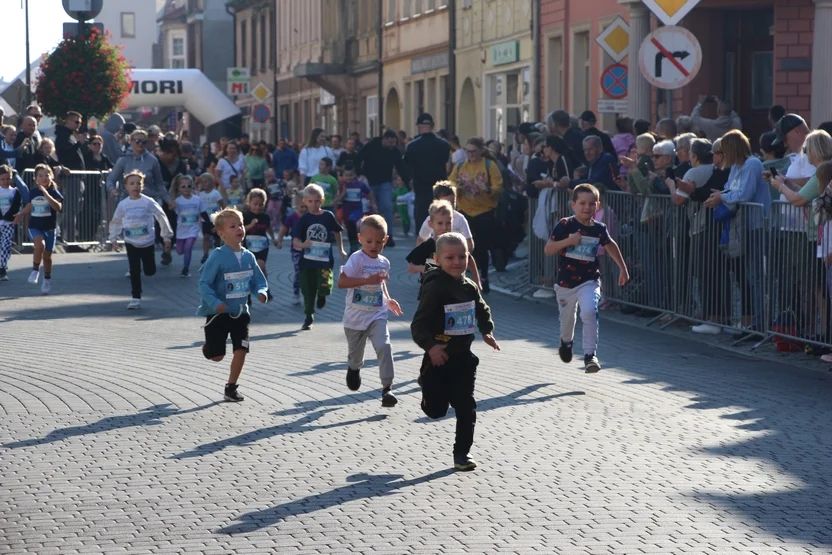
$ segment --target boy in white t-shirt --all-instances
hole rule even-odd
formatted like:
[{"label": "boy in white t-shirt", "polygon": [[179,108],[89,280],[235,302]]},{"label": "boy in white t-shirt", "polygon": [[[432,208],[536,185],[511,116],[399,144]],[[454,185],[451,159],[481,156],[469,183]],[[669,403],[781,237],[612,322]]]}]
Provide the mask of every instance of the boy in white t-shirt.
[{"label": "boy in white t-shirt", "polygon": [[[454,209],[453,218],[453,225],[451,231],[461,233],[468,243],[469,252],[473,252],[474,244],[469,225],[465,216],[456,210],[456,202],[457,196],[455,187],[448,181],[439,181],[433,187],[433,192],[434,200],[443,200],[449,202]],[[432,236],[432,229],[430,226],[430,216],[423,223],[420,229],[416,242],[417,246],[428,239]]]},{"label": "boy in white t-shirt", "polygon": [[337,284],[339,288],[348,289],[343,322],[348,345],[348,368],[346,381],[350,390],[357,391],[361,386],[360,370],[364,362],[364,350],[368,337],[377,353],[380,378],[382,383],[382,407],[396,406],[397,400],[392,391],[394,372],[392,349],[387,323],[388,310],[399,317],[402,313],[399,303],[390,297],[385,282],[389,277],[390,261],[381,254],[388,239],[386,222],[381,216],[371,215],[363,218],[360,223],[358,239],[363,249],[352,254],[342,268]]}]

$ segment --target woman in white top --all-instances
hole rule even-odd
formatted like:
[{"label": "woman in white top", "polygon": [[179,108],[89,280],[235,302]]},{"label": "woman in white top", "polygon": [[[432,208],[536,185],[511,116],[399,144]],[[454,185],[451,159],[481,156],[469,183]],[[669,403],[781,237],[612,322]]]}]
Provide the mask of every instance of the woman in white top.
[{"label": "woman in white top", "polygon": [[308,185],[312,177],[317,174],[320,160],[325,157],[329,157],[334,162],[337,160],[332,149],[326,145],[326,137],[322,128],[317,128],[313,130],[305,147],[300,153],[298,161],[298,169],[304,184]]},{"label": "woman in white top", "polygon": [[218,181],[227,189],[231,190],[231,177],[238,176],[241,183],[245,183],[245,177],[247,169],[244,157],[240,155],[240,150],[237,141],[230,141],[225,147],[223,152],[224,156],[219,161],[217,165]]}]

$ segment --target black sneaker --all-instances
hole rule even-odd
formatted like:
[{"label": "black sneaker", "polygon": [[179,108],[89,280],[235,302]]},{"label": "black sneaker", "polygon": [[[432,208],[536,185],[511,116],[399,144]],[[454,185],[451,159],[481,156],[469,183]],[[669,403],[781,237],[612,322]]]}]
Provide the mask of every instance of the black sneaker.
[{"label": "black sneaker", "polygon": [[209,256],[209,254],[205,253],[207,254],[204,254],[201,260],[201,264],[204,264],[207,260]]},{"label": "black sneaker", "polygon": [[585,367],[585,373],[597,373],[601,368],[597,357],[594,353],[585,355],[584,359]]},{"label": "black sneaker", "polygon": [[170,252],[163,252],[161,256],[161,264],[164,265],[169,265],[172,261],[172,256]]},{"label": "black sneaker", "polygon": [[347,372],[346,381],[348,388],[352,391],[356,391],[360,388],[361,384],[360,369],[353,370],[355,369],[348,368]]},{"label": "black sneaker", "polygon": [[305,331],[311,329],[314,320],[312,316],[307,316],[304,321],[303,325],[301,329]]},{"label": "black sneaker", "polygon": [[488,280],[481,280],[482,290],[482,294],[486,294],[490,293],[490,285]]},{"label": "black sneaker", "polygon": [[561,359],[564,363],[570,363],[573,358],[573,342],[565,342],[561,340],[559,351],[559,355]]},{"label": "black sneaker", "polygon": [[239,402],[244,400],[244,397],[238,393],[238,384],[227,384],[225,387],[224,398],[226,401],[235,402]]},{"label": "black sneaker", "polygon": [[462,471],[471,471],[477,468],[477,463],[468,455],[454,455],[454,469]]},{"label": "black sneaker", "polygon": [[397,404],[398,400],[392,392],[392,388],[388,386],[389,387],[384,388],[382,394],[382,406],[388,408],[393,407]]},{"label": "black sneaker", "polygon": [[191,274],[188,268],[184,268],[181,273],[180,276],[182,278],[190,278],[191,276]]},{"label": "black sneaker", "polygon": [[327,298],[326,297],[326,296],[319,295],[318,297],[317,295],[316,308],[321,309],[325,307]]},{"label": "black sneaker", "polygon": [[388,248],[395,248],[396,246],[396,244],[392,236],[393,235],[391,235],[388,240],[388,241],[385,246]]},{"label": "black sneaker", "polygon": [[3,268],[0,268],[0,281],[9,281],[9,278],[7,274],[7,269]]}]

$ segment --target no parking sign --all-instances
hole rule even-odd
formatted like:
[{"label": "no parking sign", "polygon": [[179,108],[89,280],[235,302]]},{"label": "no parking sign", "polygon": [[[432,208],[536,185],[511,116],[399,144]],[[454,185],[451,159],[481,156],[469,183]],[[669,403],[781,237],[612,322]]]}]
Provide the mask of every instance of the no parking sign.
[{"label": "no parking sign", "polygon": [[627,97],[628,91],[628,66],[621,64],[613,64],[605,69],[601,76],[601,86],[602,90],[606,96],[612,99],[623,99]]}]

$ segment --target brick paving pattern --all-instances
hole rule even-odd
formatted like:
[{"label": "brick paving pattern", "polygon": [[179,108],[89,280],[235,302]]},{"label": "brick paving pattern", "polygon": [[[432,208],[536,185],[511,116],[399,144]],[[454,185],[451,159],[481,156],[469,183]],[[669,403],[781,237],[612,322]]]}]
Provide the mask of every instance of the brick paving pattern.
[{"label": "brick paving pattern", "polygon": [[[408,316],[391,320],[400,404],[393,409],[382,409],[376,368],[370,355],[360,392],[352,393],[344,385],[346,346],[342,329],[343,292],[335,292],[310,332],[300,332],[302,309],[290,304],[291,271],[286,251],[272,251],[269,267],[277,297],[273,304],[253,308],[252,350],[240,383],[243,404],[220,403],[228,366],[201,357],[201,320],[193,315],[197,304],[196,279],[178,279],[180,258],[145,282],[144,309],[128,313],[129,284],[124,254],[77,254],[56,256],[53,296],[40,297],[39,288],[26,283],[31,257],[12,256],[10,282],[0,283],[0,327],[4,344],[0,365],[0,473],[4,495],[0,508],[0,554],[149,553],[401,554],[406,553],[664,553],[829,553],[832,549],[832,485],[829,478],[832,449],[832,384],[825,372],[752,358],[652,329],[601,321],[601,373],[589,376],[558,359],[555,307],[489,295],[503,352],[495,353],[478,341],[478,421],[473,454],[482,467],[471,474],[450,471],[454,420],[429,421],[421,415],[416,379],[421,354],[411,341]],[[395,269],[389,286],[409,317],[415,310],[417,279],[405,273],[405,247],[387,251]]]}]

